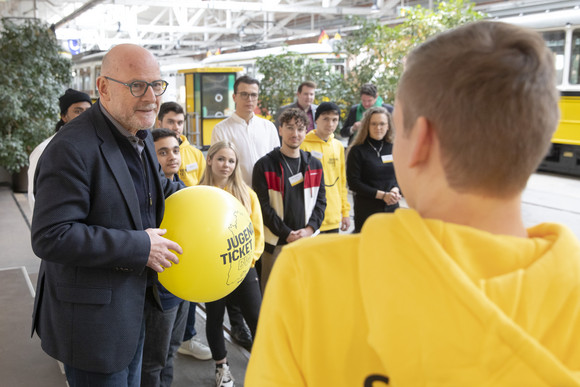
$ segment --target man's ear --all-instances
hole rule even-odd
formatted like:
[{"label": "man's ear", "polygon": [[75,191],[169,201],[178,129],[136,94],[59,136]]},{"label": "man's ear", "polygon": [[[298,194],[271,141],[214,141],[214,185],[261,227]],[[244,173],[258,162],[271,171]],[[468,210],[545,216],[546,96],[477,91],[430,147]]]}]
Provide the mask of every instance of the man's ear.
[{"label": "man's ear", "polygon": [[435,142],[434,139],[435,134],[434,129],[429,121],[421,115],[415,122],[414,126],[411,132],[412,141],[409,162],[409,167],[414,167],[428,160],[433,150],[432,148]]},{"label": "man's ear", "polygon": [[108,83],[104,77],[102,76],[101,76],[97,78],[97,90],[98,88],[100,98],[107,101],[110,99],[108,87]]}]

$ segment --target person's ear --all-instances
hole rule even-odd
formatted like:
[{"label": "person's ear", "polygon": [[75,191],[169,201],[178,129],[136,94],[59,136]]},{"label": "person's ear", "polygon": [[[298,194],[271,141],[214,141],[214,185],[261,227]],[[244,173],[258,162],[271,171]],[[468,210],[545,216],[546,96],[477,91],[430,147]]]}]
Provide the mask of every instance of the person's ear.
[{"label": "person's ear", "polygon": [[412,140],[409,158],[409,167],[413,167],[425,162],[428,160],[433,150],[432,148],[435,144],[434,137],[436,135],[433,127],[429,121],[424,117],[420,115],[417,119],[411,132],[411,136]]},{"label": "person's ear", "polygon": [[107,101],[110,100],[110,96],[109,83],[105,77],[101,76],[97,78],[97,90],[98,88],[100,98]]}]

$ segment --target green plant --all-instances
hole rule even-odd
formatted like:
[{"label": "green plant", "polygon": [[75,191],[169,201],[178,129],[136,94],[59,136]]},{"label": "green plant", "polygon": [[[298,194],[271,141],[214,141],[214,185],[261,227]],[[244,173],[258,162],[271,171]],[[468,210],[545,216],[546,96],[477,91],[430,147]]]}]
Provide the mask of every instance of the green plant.
[{"label": "green plant", "polygon": [[53,32],[49,29],[48,25],[35,19],[11,19],[3,18],[0,39],[0,109],[0,164],[10,173],[17,172],[28,165],[28,156],[35,147],[52,133],[59,114],[58,105],[58,97],[70,81],[70,61],[59,54],[59,47]]},{"label": "green plant", "polygon": [[436,8],[432,10],[418,6],[405,10],[405,20],[400,24],[395,26],[381,25],[377,21],[358,18],[351,18],[351,24],[361,26],[337,44],[337,51],[346,54],[349,59],[349,65],[350,71],[345,79],[346,100],[352,104],[358,103],[360,87],[365,83],[372,82],[377,86],[379,93],[386,102],[393,103],[399,78],[402,73],[405,56],[415,47],[434,35],[451,28],[481,19],[486,15],[474,10],[474,3],[462,0],[452,0],[437,3]]},{"label": "green plant", "polygon": [[319,59],[312,59],[304,55],[289,52],[278,55],[271,55],[257,59],[256,64],[259,72],[264,76],[260,85],[260,108],[263,115],[273,118],[280,107],[294,101],[298,87],[301,82],[308,80],[316,82],[317,88],[315,103],[326,101],[333,101],[345,107],[343,88],[344,80],[341,74],[333,70],[332,66]]}]

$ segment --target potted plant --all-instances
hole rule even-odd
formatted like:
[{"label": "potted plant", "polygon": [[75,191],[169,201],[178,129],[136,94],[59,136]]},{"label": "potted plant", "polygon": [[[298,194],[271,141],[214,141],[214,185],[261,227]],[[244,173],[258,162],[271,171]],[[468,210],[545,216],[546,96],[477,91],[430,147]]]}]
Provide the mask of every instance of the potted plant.
[{"label": "potted plant", "polygon": [[[22,18],[3,18],[1,22],[0,43],[0,113],[0,165],[13,174],[22,173],[26,174],[29,154],[38,144],[51,135],[58,120],[58,98],[70,81],[70,60],[62,56],[54,33],[48,25],[36,19]],[[25,187],[13,187],[15,191],[27,191]]]}]

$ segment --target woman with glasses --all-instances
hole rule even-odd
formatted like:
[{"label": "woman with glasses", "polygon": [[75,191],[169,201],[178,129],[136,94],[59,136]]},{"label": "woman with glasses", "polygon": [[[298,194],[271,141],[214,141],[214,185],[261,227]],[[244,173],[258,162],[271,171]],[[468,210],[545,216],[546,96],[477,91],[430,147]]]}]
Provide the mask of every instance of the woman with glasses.
[{"label": "woman with glasses", "polygon": [[355,225],[354,232],[358,233],[368,217],[375,213],[384,212],[393,212],[398,208],[401,197],[394,170],[392,154],[392,141],[394,136],[391,116],[384,107],[372,107],[366,111],[361,122],[361,128],[347,151],[347,180],[349,187],[354,192],[354,221]]}]

